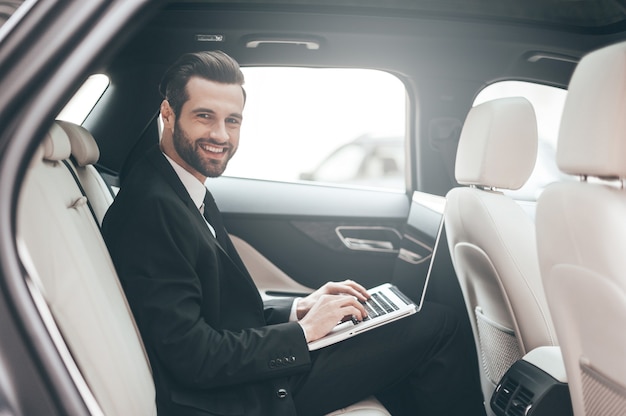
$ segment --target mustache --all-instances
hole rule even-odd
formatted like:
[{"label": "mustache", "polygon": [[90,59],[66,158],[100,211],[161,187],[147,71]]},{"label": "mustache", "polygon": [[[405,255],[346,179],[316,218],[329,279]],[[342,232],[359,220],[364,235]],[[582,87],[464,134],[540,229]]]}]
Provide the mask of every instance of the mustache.
[{"label": "mustache", "polygon": [[233,147],[232,143],[229,142],[231,141],[222,141],[211,138],[199,138],[194,141],[196,146],[203,145],[213,145],[217,147],[220,147],[228,149],[232,149]]}]

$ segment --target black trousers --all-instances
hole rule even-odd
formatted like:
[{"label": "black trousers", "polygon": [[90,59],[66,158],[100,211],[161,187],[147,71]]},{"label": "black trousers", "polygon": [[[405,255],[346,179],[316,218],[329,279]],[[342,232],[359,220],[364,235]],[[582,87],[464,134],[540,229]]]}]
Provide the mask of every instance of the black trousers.
[{"label": "black trousers", "polygon": [[293,378],[292,391],[299,416],[319,416],[349,405],[372,395],[376,396],[393,415],[484,416],[485,412],[477,370],[477,363],[472,340],[460,327],[458,318],[452,310],[442,305],[427,302],[420,312],[312,353],[313,362],[310,372]]}]

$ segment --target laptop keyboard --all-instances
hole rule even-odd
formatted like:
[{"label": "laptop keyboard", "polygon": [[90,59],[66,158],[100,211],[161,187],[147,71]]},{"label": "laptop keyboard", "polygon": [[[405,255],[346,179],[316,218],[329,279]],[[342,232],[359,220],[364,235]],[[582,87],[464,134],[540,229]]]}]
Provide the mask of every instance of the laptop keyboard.
[{"label": "laptop keyboard", "polygon": [[381,292],[376,292],[371,294],[371,298],[364,302],[362,302],[365,308],[368,315],[365,319],[366,320],[378,317],[394,311],[400,309],[390,299]]}]

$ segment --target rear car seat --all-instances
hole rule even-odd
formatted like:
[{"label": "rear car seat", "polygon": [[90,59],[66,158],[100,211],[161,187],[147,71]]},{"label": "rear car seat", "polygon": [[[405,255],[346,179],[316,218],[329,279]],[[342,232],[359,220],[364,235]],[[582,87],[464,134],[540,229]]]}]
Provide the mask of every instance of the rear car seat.
[{"label": "rear car seat", "polygon": [[70,141],[65,131],[55,123],[32,161],[20,194],[18,205],[17,236],[20,253],[29,275],[43,296],[74,359],[104,414],[109,415],[156,415],[155,390],[148,362],[133,319],[118,281],[115,270],[97,225],[76,182],[62,161],[70,156]]},{"label": "rear car seat", "polygon": [[114,195],[94,166],[94,164],[98,161],[100,154],[98,146],[94,138],[89,131],[79,125],[65,121],[60,121],[55,122],[66,132],[70,140],[72,165],[79,181],[90,203],[97,221],[100,226],[107,210],[113,201]]},{"label": "rear car seat", "polygon": [[[99,225],[114,197],[93,165],[99,159],[99,151],[93,136],[80,125],[56,120],[33,160],[20,195],[18,210],[18,239],[23,242],[21,255],[31,267],[28,272],[45,299],[66,342],[86,381],[104,413],[108,415],[156,415],[154,384],[142,342],[107,249],[99,231]],[[389,412],[373,397],[332,413],[327,416],[390,416]],[[72,156],[70,171],[65,163]]]}]

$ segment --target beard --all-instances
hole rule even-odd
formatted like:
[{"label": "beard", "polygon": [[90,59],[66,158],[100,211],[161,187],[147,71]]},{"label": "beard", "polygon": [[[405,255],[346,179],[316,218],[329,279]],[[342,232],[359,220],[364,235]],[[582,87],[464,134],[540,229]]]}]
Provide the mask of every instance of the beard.
[{"label": "beard", "polygon": [[200,148],[199,143],[208,143],[223,147],[223,144],[211,139],[200,139],[192,140],[181,127],[177,119],[172,137],[174,147],[179,156],[191,167],[204,176],[213,178],[221,176],[225,170],[229,161],[234,154],[235,150],[230,144],[225,150],[227,156],[220,160],[208,159],[203,154],[204,151]]}]

